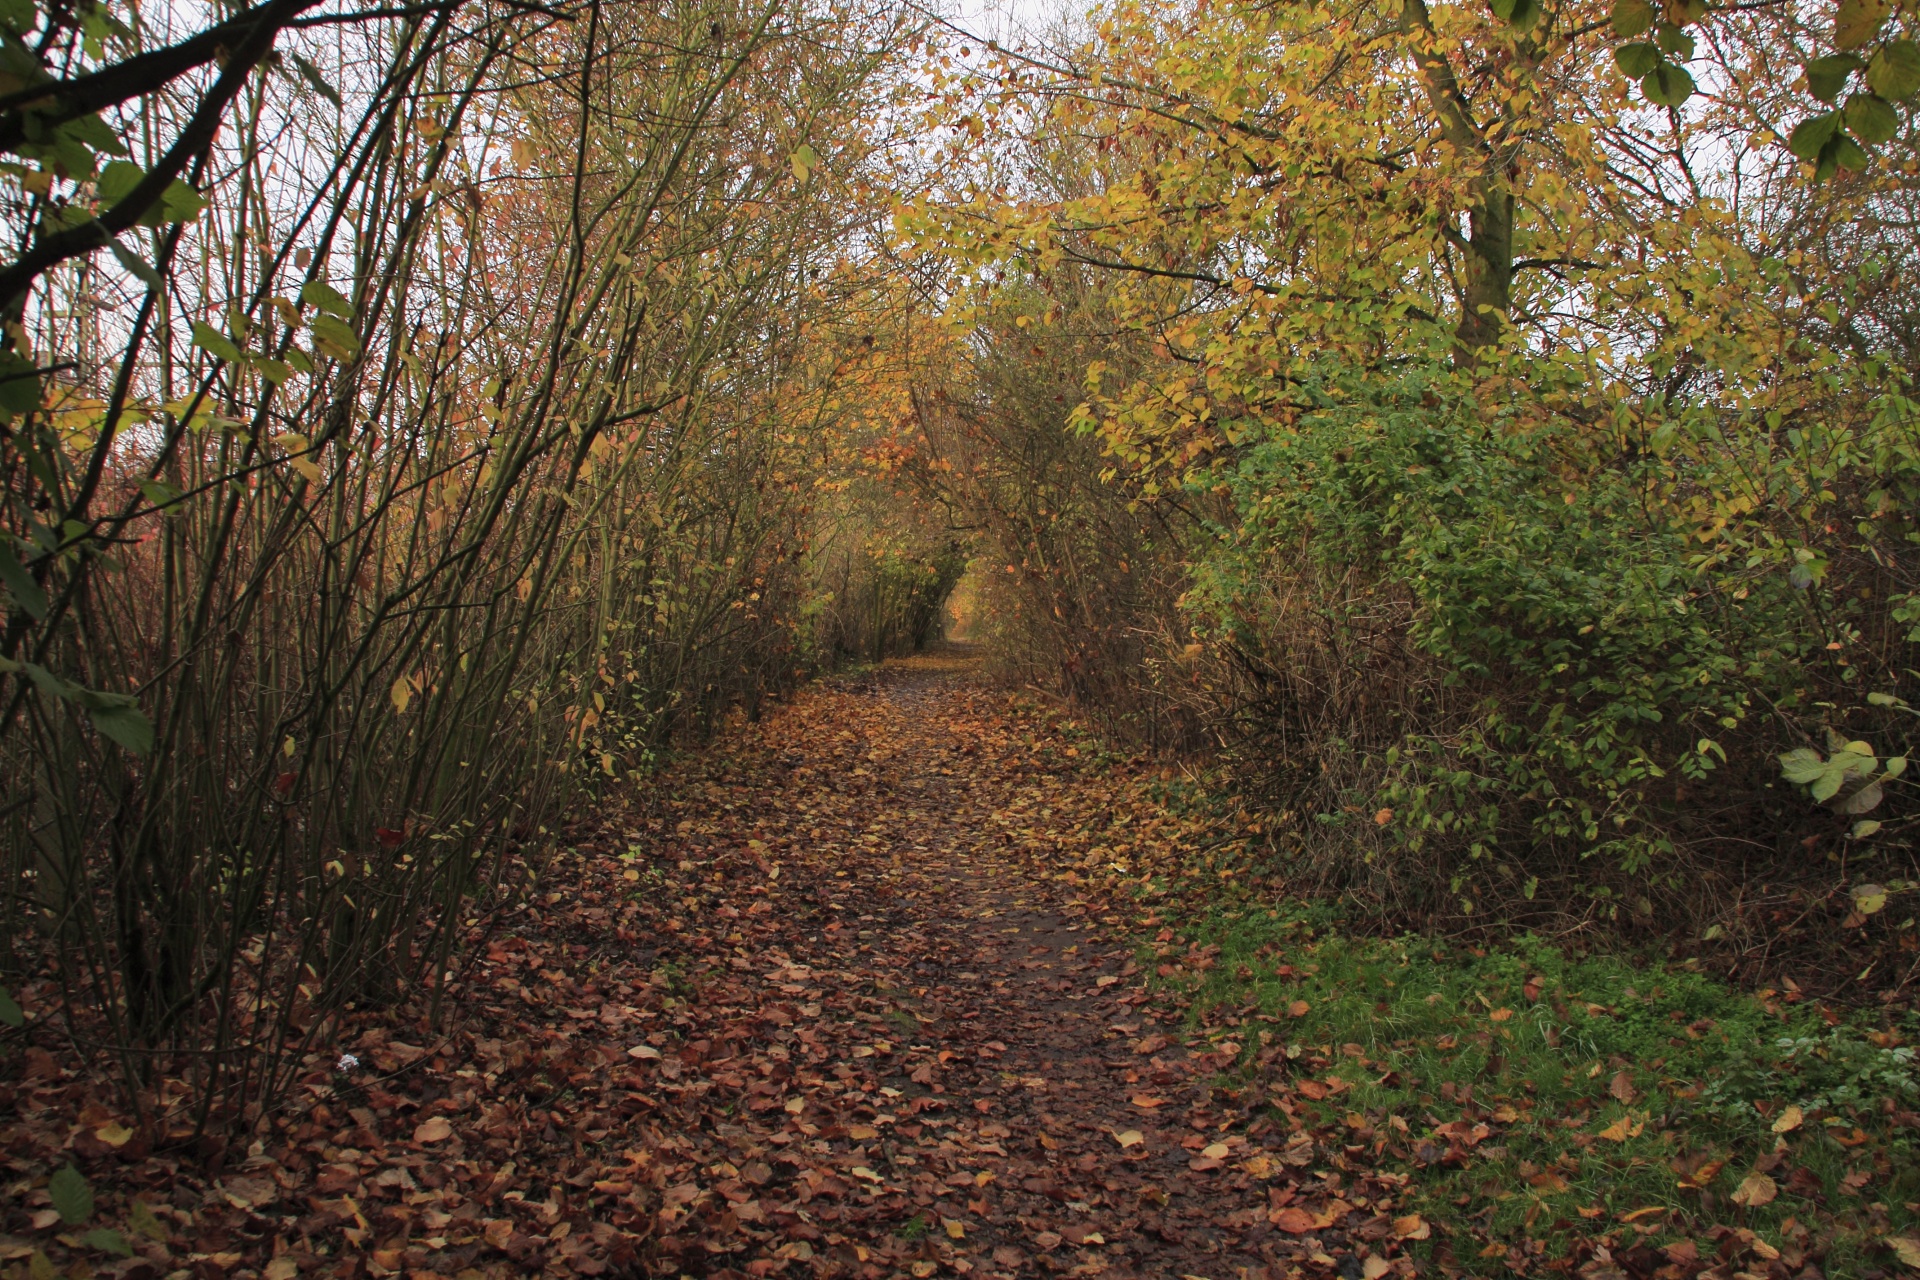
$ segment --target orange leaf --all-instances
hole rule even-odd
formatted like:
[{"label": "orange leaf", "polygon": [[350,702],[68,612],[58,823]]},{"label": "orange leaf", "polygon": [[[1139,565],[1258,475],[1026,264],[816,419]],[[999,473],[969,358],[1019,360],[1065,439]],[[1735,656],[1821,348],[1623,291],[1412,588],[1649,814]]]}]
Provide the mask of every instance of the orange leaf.
[{"label": "orange leaf", "polygon": [[1305,1234],[1316,1229],[1316,1222],[1313,1216],[1304,1210],[1297,1207],[1287,1207],[1270,1214],[1269,1222],[1276,1228],[1289,1234]]}]

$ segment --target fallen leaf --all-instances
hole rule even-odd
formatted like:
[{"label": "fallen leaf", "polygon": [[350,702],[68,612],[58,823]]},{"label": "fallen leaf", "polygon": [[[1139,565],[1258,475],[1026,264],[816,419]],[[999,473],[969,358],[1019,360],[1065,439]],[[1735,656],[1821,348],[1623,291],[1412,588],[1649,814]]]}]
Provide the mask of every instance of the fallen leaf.
[{"label": "fallen leaf", "polygon": [[1431,1226],[1419,1214],[1410,1214],[1393,1219],[1393,1233],[1397,1239],[1425,1240],[1431,1236]]},{"label": "fallen leaf", "polygon": [[1761,1207],[1773,1201],[1778,1196],[1778,1187],[1772,1178],[1764,1173],[1756,1170],[1749,1173],[1731,1195],[1733,1202],[1752,1208]]},{"label": "fallen leaf", "polygon": [[1777,1134],[1787,1133],[1800,1127],[1804,1120],[1804,1115],[1800,1106],[1789,1104],[1771,1124],[1771,1131]]},{"label": "fallen leaf", "polygon": [[1269,1217],[1269,1222],[1278,1229],[1289,1234],[1304,1234],[1316,1229],[1315,1218],[1301,1208],[1289,1206],[1273,1212]]},{"label": "fallen leaf", "polygon": [[1138,1130],[1129,1129],[1117,1132],[1112,1135],[1118,1144],[1125,1149],[1144,1143],[1144,1135]]},{"label": "fallen leaf", "polygon": [[1630,1072],[1623,1070],[1616,1073],[1610,1081],[1608,1091],[1612,1097],[1624,1104],[1631,1104],[1639,1097],[1633,1084]]},{"label": "fallen leaf", "polygon": [[413,1136],[414,1141],[421,1143],[434,1143],[446,1140],[453,1132],[450,1122],[443,1116],[436,1115],[428,1119],[416,1127]]},{"label": "fallen leaf", "polygon": [[1600,1138],[1615,1142],[1624,1142],[1633,1137],[1639,1136],[1644,1131],[1644,1122],[1633,1119],[1629,1116],[1623,1115],[1597,1134]]},{"label": "fallen leaf", "polygon": [[115,1121],[95,1129],[92,1136],[111,1147],[118,1148],[124,1146],[133,1136],[133,1130]]},{"label": "fallen leaf", "polygon": [[1887,1236],[1884,1241],[1894,1252],[1902,1264],[1914,1268],[1920,1268],[1920,1240],[1910,1236]]}]

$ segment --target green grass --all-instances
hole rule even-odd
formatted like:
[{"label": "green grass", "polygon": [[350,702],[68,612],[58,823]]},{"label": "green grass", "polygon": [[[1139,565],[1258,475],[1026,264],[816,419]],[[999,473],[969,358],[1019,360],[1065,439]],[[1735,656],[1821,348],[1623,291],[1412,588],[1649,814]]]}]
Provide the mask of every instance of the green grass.
[{"label": "green grass", "polygon": [[[1480,1255],[1489,1246],[1542,1242],[1541,1262],[1564,1256],[1573,1239],[1611,1235],[1615,1252],[1642,1242],[1657,1248],[1690,1237],[1709,1258],[1716,1226],[1752,1231],[1800,1270],[1799,1255],[1818,1260],[1829,1277],[1898,1267],[1884,1237],[1914,1233],[1919,1198],[1920,1076],[1911,1047],[1920,1026],[1831,1016],[1782,994],[1740,992],[1699,972],[1618,955],[1576,955],[1529,936],[1487,952],[1416,937],[1391,940],[1342,936],[1336,914],[1324,905],[1230,910],[1192,919],[1159,959],[1206,965],[1189,947],[1220,948],[1193,983],[1197,1021],[1244,1044],[1243,1070],[1273,1072],[1274,1080],[1339,1079],[1351,1086],[1320,1102],[1293,1095],[1299,1118],[1314,1128],[1343,1130],[1352,1161],[1413,1175],[1406,1204],[1453,1230],[1456,1261],[1488,1275],[1509,1274],[1504,1260]],[[1435,1126],[1463,1119],[1490,1127],[1458,1166],[1434,1158],[1449,1145],[1432,1137]],[[1737,1204],[1732,1193],[1763,1163],[1778,1192],[1766,1205]],[[1683,1185],[1683,1172],[1716,1162],[1700,1187]],[[1805,1119],[1777,1135],[1772,1125],[1796,1105]]]}]

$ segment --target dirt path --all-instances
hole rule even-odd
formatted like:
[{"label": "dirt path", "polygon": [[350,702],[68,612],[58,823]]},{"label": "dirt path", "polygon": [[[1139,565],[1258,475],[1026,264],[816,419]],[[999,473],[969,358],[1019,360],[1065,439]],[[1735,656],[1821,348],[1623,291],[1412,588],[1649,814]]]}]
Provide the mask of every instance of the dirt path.
[{"label": "dirt path", "polygon": [[[651,1038],[667,1055],[647,1083],[700,1110],[756,1073],[733,1124],[714,1116],[709,1131],[724,1154],[683,1131],[699,1152],[687,1169],[732,1166],[738,1177],[655,1177],[666,1203],[646,1252],[659,1274],[747,1274],[1028,1276],[1058,1273],[1235,1280],[1309,1269],[1362,1275],[1340,1232],[1285,1235],[1269,1226],[1270,1212],[1296,1198],[1289,1182],[1268,1181],[1313,1159],[1312,1142],[1249,1116],[1247,1100],[1207,1085],[1225,1058],[1179,1043],[1178,1010],[1155,1007],[1133,962],[1132,920],[1054,876],[1092,853],[1098,830],[1117,816],[1080,788],[1077,748],[1005,717],[1006,697],[975,684],[964,659],[922,659],[814,692],[706,763],[708,777],[679,801],[665,846],[683,888],[696,876],[706,896],[685,895],[664,926],[684,931],[660,959],[697,968],[698,998],[680,1014],[694,1025]],[[741,927],[701,945],[704,913],[738,917]]]}]

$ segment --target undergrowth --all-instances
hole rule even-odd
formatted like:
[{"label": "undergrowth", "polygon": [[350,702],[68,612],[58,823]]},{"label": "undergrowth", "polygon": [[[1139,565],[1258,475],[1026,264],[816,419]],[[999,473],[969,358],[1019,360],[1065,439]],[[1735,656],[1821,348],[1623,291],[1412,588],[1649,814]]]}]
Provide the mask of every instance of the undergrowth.
[{"label": "undergrowth", "polygon": [[1829,1277],[1874,1275],[1920,1219],[1920,1071],[1912,1044],[1920,1034],[1914,1015],[1840,1014],[1793,991],[1740,991],[1700,971],[1630,954],[1583,954],[1529,934],[1489,948],[1411,937],[1386,939],[1343,934],[1340,909],[1326,902],[1253,903],[1220,895],[1181,922],[1185,935],[1162,933],[1161,960],[1175,956],[1167,941],[1190,945],[1161,975],[1192,988],[1196,1023],[1243,1028],[1240,1072],[1264,1080],[1276,1119],[1318,1130],[1342,1130],[1345,1160],[1417,1173],[1408,1188],[1456,1263],[1477,1274],[1509,1274],[1510,1264],[1565,1257],[1578,1241],[1609,1241],[1614,1254],[1637,1247],[1749,1258],[1760,1273],[1777,1257],[1795,1274],[1814,1259]]}]

